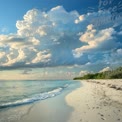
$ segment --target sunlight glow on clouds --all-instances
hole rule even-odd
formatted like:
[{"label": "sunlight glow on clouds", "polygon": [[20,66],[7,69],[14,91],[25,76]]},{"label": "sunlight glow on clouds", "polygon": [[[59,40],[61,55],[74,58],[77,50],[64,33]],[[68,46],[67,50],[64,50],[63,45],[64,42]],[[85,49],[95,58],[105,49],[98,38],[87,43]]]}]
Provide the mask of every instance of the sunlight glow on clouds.
[{"label": "sunlight glow on clouds", "polygon": [[[85,52],[91,51],[96,49],[97,50],[102,50],[100,49],[104,48],[104,51],[106,46],[107,46],[107,51],[109,47],[110,48],[111,48],[115,47],[115,43],[112,41],[116,38],[112,37],[114,36],[112,35],[116,33],[113,28],[109,28],[101,30],[99,30],[93,29],[93,25],[88,25],[87,28],[86,32],[82,35],[81,36],[79,40],[84,43],[85,43],[85,45],[81,47],[74,50],[74,56],[78,57],[79,54],[81,53],[81,54]],[[110,45],[111,42],[111,47]],[[113,42],[113,46],[112,44]]]},{"label": "sunlight glow on clouds", "polygon": [[[119,32],[115,29],[115,25],[118,21],[113,23],[113,21],[106,25],[105,21],[110,20],[110,12],[105,12],[100,11],[92,13],[88,13],[83,15],[81,15],[76,11],[67,12],[62,6],[57,6],[46,12],[35,9],[30,10],[23,16],[23,20],[19,20],[16,22],[17,32],[18,33],[6,35],[0,35],[0,67],[4,68],[5,67],[9,67],[13,68],[29,66],[30,67],[36,66],[37,67],[48,67],[68,65],[72,65],[76,64],[78,65],[91,64],[102,60],[105,64],[107,58],[104,58],[109,54],[111,61],[113,58],[112,51],[115,49],[116,55],[120,55],[119,52],[121,52],[122,48],[120,40],[115,35],[121,35],[121,31]],[[103,19],[103,23],[98,23],[98,22]],[[95,20],[96,20],[99,25],[95,24]],[[101,60],[100,56],[100,54],[102,58]],[[120,24],[120,20],[118,24]],[[106,19],[104,22],[105,17]]]}]

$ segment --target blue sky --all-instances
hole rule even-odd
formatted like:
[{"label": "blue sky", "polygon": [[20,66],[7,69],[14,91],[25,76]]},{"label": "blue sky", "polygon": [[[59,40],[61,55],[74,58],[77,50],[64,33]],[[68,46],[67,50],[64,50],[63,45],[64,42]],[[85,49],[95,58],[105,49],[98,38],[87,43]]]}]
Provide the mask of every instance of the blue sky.
[{"label": "blue sky", "polygon": [[50,79],[58,79],[57,77],[58,75],[62,79],[70,77],[70,78],[91,72],[98,72],[101,70],[109,70],[117,67],[122,65],[122,40],[121,42],[122,34],[122,3],[120,0],[116,1],[110,0],[98,0],[100,1],[93,0],[90,2],[87,0],[73,0],[69,2],[68,0],[35,0],[30,2],[30,0],[11,0],[13,1],[5,0],[1,0],[0,9],[0,67],[1,71],[0,75],[2,80],[6,78],[6,71],[7,75],[11,75],[11,79],[16,79],[15,74],[17,76],[21,75],[21,79],[43,79],[48,77]]},{"label": "blue sky", "polygon": [[7,33],[16,32],[16,26],[15,24],[17,20],[21,20],[23,16],[27,11],[32,9],[34,8],[39,9],[43,11],[47,11],[56,6],[61,5],[68,11],[76,10],[81,13],[87,10],[86,8],[89,6],[93,6],[98,4],[98,1],[94,0],[92,0],[92,2],[84,0],[77,0],[77,3],[76,0],[71,0],[69,3],[69,0],[30,0],[32,1],[28,0],[20,0],[22,1],[18,0],[11,0],[13,1],[5,0],[1,0],[0,9],[0,16],[1,20],[0,24],[0,28],[5,28],[9,30],[4,33]]}]

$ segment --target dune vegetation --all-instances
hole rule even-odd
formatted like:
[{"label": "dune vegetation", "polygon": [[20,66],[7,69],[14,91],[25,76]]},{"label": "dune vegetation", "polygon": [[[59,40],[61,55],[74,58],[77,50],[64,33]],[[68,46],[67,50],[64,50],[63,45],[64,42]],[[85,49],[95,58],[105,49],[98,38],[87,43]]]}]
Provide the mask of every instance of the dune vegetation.
[{"label": "dune vegetation", "polygon": [[81,77],[75,77],[74,80],[88,79],[122,79],[122,67],[120,67],[114,70],[102,72],[96,73],[91,74],[93,73],[90,73],[85,75]]}]

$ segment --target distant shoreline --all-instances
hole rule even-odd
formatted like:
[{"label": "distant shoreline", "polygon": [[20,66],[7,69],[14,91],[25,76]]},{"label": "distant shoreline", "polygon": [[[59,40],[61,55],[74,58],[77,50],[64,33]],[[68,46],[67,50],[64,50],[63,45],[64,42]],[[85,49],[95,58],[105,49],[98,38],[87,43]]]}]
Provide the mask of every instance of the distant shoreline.
[{"label": "distant shoreline", "polygon": [[35,104],[28,115],[21,119],[19,122],[40,122],[38,121],[47,122],[67,122],[70,116],[73,111],[73,108],[66,102],[65,97],[79,87],[80,87],[80,82],[79,82],[74,85],[70,86],[63,92],[59,95],[57,95],[57,96],[50,99],[43,100]]},{"label": "distant shoreline", "polygon": [[97,73],[89,73],[83,76],[79,77],[75,77],[74,80],[80,80],[93,79],[107,79],[105,80],[110,79],[122,79],[122,67],[120,67],[114,70],[106,71],[99,72]]}]

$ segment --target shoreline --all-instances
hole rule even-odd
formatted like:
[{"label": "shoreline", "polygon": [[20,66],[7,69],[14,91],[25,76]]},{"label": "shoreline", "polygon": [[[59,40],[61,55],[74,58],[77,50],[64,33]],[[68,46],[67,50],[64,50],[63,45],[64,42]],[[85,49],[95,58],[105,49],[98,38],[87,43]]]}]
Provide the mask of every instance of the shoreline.
[{"label": "shoreline", "polygon": [[[41,122],[39,121],[46,122],[104,122],[121,122],[122,120],[122,90],[118,89],[117,91],[118,86],[122,86],[122,79],[120,80],[93,80],[73,81],[77,83],[75,84],[74,84],[67,89],[59,95],[56,96],[48,99],[36,102],[35,103],[22,106],[17,106],[19,107],[12,108],[6,112],[0,113],[0,116],[6,118],[6,120],[2,120],[0,117],[0,122]],[[110,87],[110,86],[114,86],[115,87]]]},{"label": "shoreline", "polygon": [[39,121],[46,122],[67,122],[70,116],[74,109],[75,108],[70,107],[65,100],[65,97],[70,93],[79,87],[80,87],[80,82],[77,82],[77,83],[71,86],[68,87],[70,88],[65,89],[65,91],[55,97],[54,97],[44,100],[34,103],[33,107],[31,109],[28,114],[23,117],[18,121],[16,122],[41,122]]},{"label": "shoreline", "polygon": [[83,85],[83,87],[81,87],[73,91],[65,97],[65,99],[69,106],[73,107],[74,109],[74,110],[71,114],[69,119],[68,122],[104,122],[102,121],[109,122],[121,122],[122,120],[122,92],[121,90],[117,90],[109,87],[110,84],[115,86],[120,85],[121,87],[122,83],[122,79],[120,80],[86,80],[80,81]]},{"label": "shoreline", "polygon": [[80,82],[76,82],[71,84],[67,87],[58,95],[54,97],[49,98],[44,100],[39,101],[29,104],[22,105],[13,107],[5,108],[6,109],[1,109],[0,114],[0,122],[41,122],[39,121],[48,122],[63,122],[61,121],[66,122],[68,120],[70,115],[73,110],[73,108],[68,105],[65,100],[65,96],[66,96],[73,91],[79,87],[80,87]]}]

